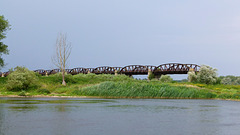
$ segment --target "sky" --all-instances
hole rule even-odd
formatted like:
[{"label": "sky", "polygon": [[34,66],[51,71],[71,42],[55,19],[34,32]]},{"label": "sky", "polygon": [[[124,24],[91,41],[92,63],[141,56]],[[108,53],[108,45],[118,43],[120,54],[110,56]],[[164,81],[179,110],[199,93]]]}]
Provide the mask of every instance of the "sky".
[{"label": "sky", "polygon": [[59,32],[67,33],[67,40],[72,44],[72,51],[69,61],[68,68],[83,67],[116,66],[139,65],[152,65],[156,66],[166,63],[191,63],[200,65],[204,64],[218,69],[218,75],[233,75],[240,76],[240,15],[239,0],[169,0],[66,0],[23,0],[19,1],[13,0],[0,0],[0,15],[4,15],[11,25],[11,30],[7,32],[7,38],[2,41],[9,46],[10,54],[3,56],[7,65],[0,70],[6,71],[17,66],[25,66],[31,70],[42,69],[52,69],[56,68],[52,62],[51,57],[54,55],[56,39]]}]

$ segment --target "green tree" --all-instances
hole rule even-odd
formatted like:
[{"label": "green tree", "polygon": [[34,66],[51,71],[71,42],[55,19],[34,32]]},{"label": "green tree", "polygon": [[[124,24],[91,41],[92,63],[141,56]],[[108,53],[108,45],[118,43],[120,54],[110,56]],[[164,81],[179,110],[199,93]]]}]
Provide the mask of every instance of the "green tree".
[{"label": "green tree", "polygon": [[215,69],[211,67],[206,65],[202,65],[200,69],[198,75],[197,73],[197,78],[198,82],[208,84],[215,84],[217,81],[217,69]]},{"label": "green tree", "polygon": [[226,77],[221,80],[221,84],[230,85],[232,84],[232,82],[231,78],[227,77]]},{"label": "green tree", "polygon": [[0,16],[0,63],[0,67],[3,67],[5,65],[4,60],[2,57],[2,54],[7,54],[9,53],[8,46],[2,42],[1,41],[2,39],[6,38],[6,31],[9,30],[10,30],[10,26],[8,20],[5,20],[4,16]]},{"label": "green tree", "polygon": [[17,91],[22,90],[27,90],[29,88],[33,87],[33,88],[38,86],[38,78],[34,72],[27,69],[28,68],[22,67],[16,67],[13,72],[10,73],[7,77],[8,79],[6,84],[6,88],[9,90]]},{"label": "green tree", "polygon": [[168,75],[161,75],[160,80],[159,78],[160,82],[172,82],[174,80]]}]

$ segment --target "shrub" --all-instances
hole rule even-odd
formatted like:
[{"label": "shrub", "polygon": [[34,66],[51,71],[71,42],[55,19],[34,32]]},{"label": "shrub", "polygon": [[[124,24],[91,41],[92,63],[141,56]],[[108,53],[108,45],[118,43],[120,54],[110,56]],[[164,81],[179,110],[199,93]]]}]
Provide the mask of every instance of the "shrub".
[{"label": "shrub", "polygon": [[6,87],[8,90],[12,90],[16,91],[21,90],[26,90],[31,87],[37,87],[38,85],[38,78],[34,72],[27,69],[28,68],[22,67],[16,67],[13,72],[10,73],[7,78],[8,78],[7,82]]},{"label": "shrub", "polygon": [[240,85],[240,78],[239,77],[232,83],[235,85]]},{"label": "shrub", "polygon": [[208,84],[215,84],[217,81],[217,69],[213,69],[212,67],[204,65],[202,65],[200,69],[198,75],[197,73],[197,78],[198,82]]},{"label": "shrub", "polygon": [[226,77],[221,80],[221,84],[230,85],[232,84],[232,80],[228,77]]},{"label": "shrub", "polygon": [[240,85],[240,77],[230,75],[228,76],[223,77],[225,76],[218,77],[221,78],[222,78],[221,83],[221,84],[230,85]]},{"label": "shrub", "polygon": [[188,82],[197,82],[197,76],[194,70],[190,70],[188,73]]},{"label": "shrub", "polygon": [[151,71],[148,76],[148,80],[150,80],[154,79],[155,76],[154,75]]},{"label": "shrub", "polygon": [[159,80],[161,81],[159,82],[171,82],[173,79],[168,75],[162,75]]}]

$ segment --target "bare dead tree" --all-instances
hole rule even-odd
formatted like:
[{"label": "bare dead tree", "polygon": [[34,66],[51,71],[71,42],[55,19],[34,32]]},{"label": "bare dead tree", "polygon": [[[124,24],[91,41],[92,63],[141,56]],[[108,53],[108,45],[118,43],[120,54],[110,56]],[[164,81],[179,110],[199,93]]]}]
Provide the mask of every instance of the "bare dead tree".
[{"label": "bare dead tree", "polygon": [[68,63],[68,59],[71,53],[72,46],[71,45],[67,40],[66,34],[59,33],[56,41],[55,47],[56,51],[54,56],[52,58],[53,64],[58,67],[61,71],[62,75],[62,85],[66,85],[65,79],[65,75],[66,71],[65,70]]}]

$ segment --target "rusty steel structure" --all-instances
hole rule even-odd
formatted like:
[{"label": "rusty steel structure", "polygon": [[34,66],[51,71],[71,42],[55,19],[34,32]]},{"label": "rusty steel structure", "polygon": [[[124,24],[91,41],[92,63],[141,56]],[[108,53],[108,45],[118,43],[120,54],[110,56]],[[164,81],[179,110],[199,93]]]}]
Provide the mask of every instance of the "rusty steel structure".
[{"label": "rusty steel structure", "polygon": [[[66,72],[73,75],[80,74],[80,73],[85,74],[91,73],[98,74],[116,74],[114,73],[129,75],[129,76],[136,75],[146,75],[150,72],[151,72],[155,75],[175,74],[187,74],[190,69],[192,69],[196,72],[198,72],[200,68],[200,66],[195,64],[188,64],[172,63],[168,63],[166,64],[162,64],[158,66],[144,65],[130,65],[123,67],[113,67],[105,66],[94,68],[84,68],[82,67],[70,69],[66,69]],[[61,70],[60,69],[46,70],[43,69],[33,70],[41,75],[48,75],[55,74],[61,72]],[[1,72],[0,75],[3,77],[5,77],[10,74],[9,70],[8,72]]]}]

